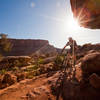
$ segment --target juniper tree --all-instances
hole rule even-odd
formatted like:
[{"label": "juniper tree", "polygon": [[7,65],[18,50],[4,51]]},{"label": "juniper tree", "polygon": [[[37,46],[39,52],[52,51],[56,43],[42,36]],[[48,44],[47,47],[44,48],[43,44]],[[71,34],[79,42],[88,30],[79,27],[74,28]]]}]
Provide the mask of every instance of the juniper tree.
[{"label": "juniper tree", "polygon": [[[2,53],[4,53],[4,52],[9,52],[11,49],[12,48],[12,45],[8,38],[7,38],[8,35],[3,33],[0,33],[0,56],[2,56]],[[1,57],[0,58],[1,58]]]}]

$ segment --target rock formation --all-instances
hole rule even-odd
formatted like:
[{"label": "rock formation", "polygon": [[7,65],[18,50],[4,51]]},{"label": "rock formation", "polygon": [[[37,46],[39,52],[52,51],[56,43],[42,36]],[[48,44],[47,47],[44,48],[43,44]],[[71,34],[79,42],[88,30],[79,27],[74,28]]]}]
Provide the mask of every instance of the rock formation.
[{"label": "rock formation", "polygon": [[17,82],[17,80],[16,76],[12,75],[8,73],[4,75],[3,78],[0,83],[2,83],[0,85],[0,89],[2,89],[11,85]]},{"label": "rock formation", "polygon": [[30,65],[31,59],[31,57],[27,56],[6,56],[8,57],[3,57],[1,61],[0,62],[0,70],[3,69],[7,69],[17,66],[17,67],[21,67]]},{"label": "rock formation", "polygon": [[70,0],[72,9],[74,16],[78,21],[81,27],[82,26],[87,28],[96,29],[100,29],[100,0]]},{"label": "rock formation", "polygon": [[89,44],[85,44],[81,46],[79,46],[79,50],[77,52],[77,59],[79,59],[83,57],[88,54],[98,51],[99,53],[100,49],[100,43],[96,44],[95,44],[87,43]]},{"label": "rock formation", "polygon": [[[3,79],[6,79],[4,82],[8,84],[8,85],[3,86],[3,88],[6,87],[8,87],[7,88],[0,90],[0,100],[24,100],[22,99],[29,100],[34,100],[32,99],[39,100],[56,100],[56,97],[59,92],[60,89],[61,91],[59,100],[96,100],[94,99],[99,100],[100,98],[100,45],[98,44],[94,45],[90,44],[86,44],[82,46],[80,46],[78,53],[83,53],[83,55],[81,58],[80,62],[75,66],[76,70],[70,69],[71,66],[70,65],[66,71],[70,74],[66,74],[65,73],[63,82],[60,88],[60,83],[56,84],[59,78],[64,72],[61,73],[62,70],[57,70],[58,66],[54,64],[53,60],[56,58],[54,57],[45,58],[45,56],[42,56],[43,59],[44,57],[44,62],[42,63],[36,71],[35,75],[39,75],[37,76],[32,77],[32,79],[26,79],[27,75],[32,74],[33,74],[31,70],[31,73],[24,73],[26,74],[19,73],[15,75],[17,79],[18,84],[16,81],[14,81],[16,84],[11,85],[11,86],[6,82],[10,81],[8,80],[9,79],[13,80],[13,76],[12,78],[11,74],[9,78],[7,74],[7,78],[4,78],[4,77],[0,79],[0,87],[2,84]],[[75,70],[75,81],[73,78],[73,74]],[[39,52],[43,52],[43,51],[39,49],[40,51],[36,50]],[[22,72],[24,71],[26,70],[22,70]],[[61,81],[62,80],[58,81],[61,82]]]},{"label": "rock formation", "polygon": [[36,52],[39,53],[57,53],[56,48],[55,48],[49,44],[50,43],[46,40],[41,40],[27,39],[9,39],[10,43],[11,41],[12,46],[12,50],[11,51],[7,53],[3,53],[3,55],[10,56],[27,56],[31,55]]}]

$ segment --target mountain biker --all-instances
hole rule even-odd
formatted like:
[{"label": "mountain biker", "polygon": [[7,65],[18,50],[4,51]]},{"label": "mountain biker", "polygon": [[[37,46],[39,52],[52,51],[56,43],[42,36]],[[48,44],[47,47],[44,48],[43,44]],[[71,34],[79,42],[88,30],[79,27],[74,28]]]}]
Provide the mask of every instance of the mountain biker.
[{"label": "mountain biker", "polygon": [[72,55],[73,61],[73,65],[75,65],[76,59],[76,51],[78,50],[78,46],[75,40],[73,39],[71,38],[73,37],[69,37],[68,40],[69,40],[65,46],[62,51],[63,52],[67,46],[70,46],[70,50],[69,51],[70,55]]}]

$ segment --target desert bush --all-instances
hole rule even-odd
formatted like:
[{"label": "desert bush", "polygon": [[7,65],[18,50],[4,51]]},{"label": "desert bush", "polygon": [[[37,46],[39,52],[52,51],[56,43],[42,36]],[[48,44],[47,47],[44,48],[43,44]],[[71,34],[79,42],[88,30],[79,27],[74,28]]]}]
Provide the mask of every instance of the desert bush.
[{"label": "desert bush", "polygon": [[35,76],[34,72],[28,72],[26,77],[27,79],[31,79]]},{"label": "desert bush", "polygon": [[59,65],[62,64],[63,60],[63,57],[61,56],[57,56],[57,58],[55,60],[55,64]]},{"label": "desert bush", "polygon": [[31,79],[35,76],[31,75],[27,75],[26,79],[27,77],[27,79]]},{"label": "desert bush", "polygon": [[18,61],[20,60],[15,60],[13,63],[14,66],[18,66],[19,67],[23,65],[23,62]]},{"label": "desert bush", "polygon": [[12,70],[14,71],[18,71],[20,69],[17,67],[13,67]]},{"label": "desert bush", "polygon": [[28,61],[29,63],[31,59],[26,58],[22,57],[24,58],[21,57],[20,59],[20,57],[12,62],[13,64],[14,65],[19,67],[28,65]]},{"label": "desert bush", "polygon": [[2,33],[0,33],[0,53],[4,52],[8,52],[11,51],[12,45],[8,38],[6,37],[9,35]]},{"label": "desert bush", "polygon": [[6,73],[8,71],[6,69],[2,69],[1,71],[0,69],[0,74],[2,74],[2,75]]},{"label": "desert bush", "polygon": [[[5,52],[9,52],[11,50],[12,46],[12,45],[8,38],[6,37],[9,35],[2,33],[0,33],[0,60],[1,62],[3,58],[2,54]],[[2,74],[3,69],[1,72]],[[2,66],[1,64],[0,68]],[[4,72],[5,72],[5,71],[4,70]]]},{"label": "desert bush", "polygon": [[39,67],[40,66],[34,65],[34,70],[37,70]]},{"label": "desert bush", "polygon": [[59,68],[62,66],[63,61],[64,57],[62,56],[57,56],[54,62],[55,63],[53,64]]},{"label": "desert bush", "polygon": [[44,59],[40,58],[38,58],[35,62],[35,64],[34,69],[38,69],[41,63],[42,65],[44,63]]},{"label": "desert bush", "polygon": [[43,64],[44,62],[45,61],[41,58],[38,59],[38,64]]},{"label": "desert bush", "polygon": [[37,69],[37,66],[35,64],[34,66],[27,68],[26,69],[27,72],[29,72]]}]

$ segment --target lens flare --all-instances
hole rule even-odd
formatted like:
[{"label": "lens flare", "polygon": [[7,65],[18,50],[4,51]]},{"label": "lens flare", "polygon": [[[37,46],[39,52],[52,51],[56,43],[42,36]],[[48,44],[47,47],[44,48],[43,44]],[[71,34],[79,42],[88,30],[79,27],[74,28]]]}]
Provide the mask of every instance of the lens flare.
[{"label": "lens flare", "polygon": [[79,25],[78,20],[77,20],[72,17],[74,16],[70,17],[64,22],[64,25],[66,32],[73,33],[74,33],[79,30],[80,30],[80,26]]}]

